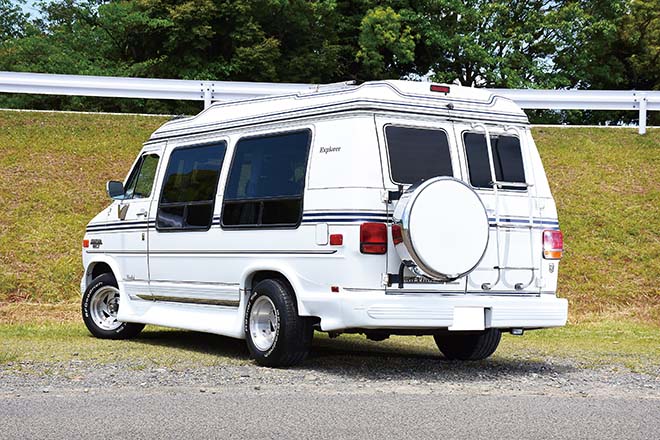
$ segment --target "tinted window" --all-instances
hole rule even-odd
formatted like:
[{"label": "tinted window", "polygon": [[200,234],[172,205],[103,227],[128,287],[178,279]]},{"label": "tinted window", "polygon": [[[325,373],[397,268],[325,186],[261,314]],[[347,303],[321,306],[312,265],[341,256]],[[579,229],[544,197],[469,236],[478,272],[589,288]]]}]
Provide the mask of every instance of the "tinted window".
[{"label": "tinted window", "polygon": [[389,126],[385,128],[390,166],[393,182],[403,184],[411,184],[437,176],[453,176],[451,160],[447,135],[444,131],[438,130]]},{"label": "tinted window", "polygon": [[295,225],[299,222],[302,211],[302,201],[310,140],[310,131],[297,132],[240,140],[237,144],[225,193],[223,213],[223,226]]},{"label": "tinted window", "polygon": [[[491,143],[495,173],[497,181],[522,183],[526,182],[522,156],[519,139],[511,136],[491,136]],[[469,171],[471,186],[482,188],[491,188],[492,184],[486,140],[485,135],[476,133],[465,133],[464,139]],[[505,185],[502,189],[523,189]]]},{"label": "tinted window", "polygon": [[141,157],[130,177],[125,190],[125,199],[136,198],[145,198],[150,197],[159,159],[159,156],[155,154],[148,154]]},{"label": "tinted window", "polygon": [[216,188],[226,149],[226,143],[177,149],[172,152],[165,174],[162,193],[157,216],[157,225],[159,229],[207,229],[211,225]]}]

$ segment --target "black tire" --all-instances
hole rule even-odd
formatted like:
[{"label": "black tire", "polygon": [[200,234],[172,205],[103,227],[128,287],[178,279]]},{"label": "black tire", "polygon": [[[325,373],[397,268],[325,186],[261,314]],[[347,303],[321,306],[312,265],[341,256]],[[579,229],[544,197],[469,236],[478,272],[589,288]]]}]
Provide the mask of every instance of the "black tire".
[{"label": "black tire", "polygon": [[445,357],[450,360],[481,360],[489,357],[495,352],[501,339],[501,330],[492,328],[481,332],[467,332],[445,333],[434,335],[434,339],[438,347]]},{"label": "black tire", "polygon": [[[277,279],[267,279],[258,283],[253,290],[248,302],[245,316],[244,325],[248,350],[257,363],[263,366],[274,367],[287,367],[301,363],[307,357],[313,336],[313,327],[310,319],[298,315],[296,301],[293,293],[287,284]],[[258,331],[252,333],[250,329],[252,320],[251,316],[254,305],[262,297],[267,297],[274,308],[274,315],[275,325],[271,326],[271,335],[275,337],[270,347],[259,347],[258,336]],[[262,299],[259,303],[268,303]]]},{"label": "black tire", "polygon": [[[134,337],[139,334],[144,327],[144,324],[128,323],[121,323],[115,320],[115,324],[104,327],[102,323],[94,319],[99,316],[99,312],[92,310],[97,302],[99,294],[107,297],[112,289],[107,288],[113,288],[118,291],[117,283],[113,275],[109,273],[105,273],[98,276],[89,284],[82,298],[81,308],[83,321],[88,329],[95,337],[103,339],[128,339]],[[115,312],[118,307],[118,297],[114,302]],[[103,312],[103,316],[109,317],[107,312]],[[107,300],[105,303],[108,306]]]}]

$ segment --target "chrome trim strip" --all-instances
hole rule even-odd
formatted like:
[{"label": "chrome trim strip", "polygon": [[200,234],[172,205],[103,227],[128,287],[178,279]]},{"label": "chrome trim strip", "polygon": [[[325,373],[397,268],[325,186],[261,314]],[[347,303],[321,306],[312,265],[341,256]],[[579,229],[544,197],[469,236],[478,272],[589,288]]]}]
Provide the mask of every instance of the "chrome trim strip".
[{"label": "chrome trim strip", "polygon": [[474,296],[504,296],[527,297],[536,297],[540,296],[540,293],[536,292],[502,291],[504,292],[482,291],[449,291],[427,290],[406,290],[390,289],[388,288],[385,292],[386,295],[398,295],[402,296],[409,295],[429,295],[442,297],[443,296],[461,296],[465,297]]},{"label": "chrome trim strip", "polygon": [[177,297],[161,295],[140,295],[139,293],[138,297],[143,300],[152,301],[168,302],[192,304],[221,306],[238,308],[240,300],[223,300],[205,299],[182,297]]},{"label": "chrome trim strip", "polygon": [[183,284],[206,285],[229,286],[239,286],[239,283],[219,282],[192,281],[184,280],[158,280],[152,279],[151,282],[154,283],[160,283]]}]

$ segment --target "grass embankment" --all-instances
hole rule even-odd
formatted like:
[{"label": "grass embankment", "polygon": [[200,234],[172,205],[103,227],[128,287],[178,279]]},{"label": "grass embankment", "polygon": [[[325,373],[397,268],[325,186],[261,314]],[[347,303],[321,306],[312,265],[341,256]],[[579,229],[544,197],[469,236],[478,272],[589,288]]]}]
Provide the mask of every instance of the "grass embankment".
[{"label": "grass embankment", "polygon": [[[77,307],[80,274],[80,243],[87,221],[108,203],[103,182],[124,177],[143,142],[166,118],[153,117],[0,111],[0,331],[5,346],[0,348],[0,364],[13,358],[20,359],[65,356],[79,343],[78,356],[102,356],[107,351],[135,353],[130,347],[145,347],[140,342],[103,344],[90,338],[78,320]],[[597,363],[604,359],[625,363],[649,355],[649,362],[659,363],[660,317],[660,234],[660,130],[650,130],[646,136],[639,136],[634,129],[536,128],[534,133],[558,206],[567,252],[560,269],[559,295],[570,299],[570,327],[531,334],[524,338],[508,338],[497,356],[506,356],[519,350],[532,356],[580,354],[580,358]],[[412,339],[412,343],[397,339],[385,344],[413,344],[411,350],[434,350],[428,340]],[[177,349],[189,338],[159,331],[145,335],[161,335]],[[72,321],[76,322],[59,326],[53,322]],[[158,358],[157,350],[151,350],[149,355]],[[56,345],[66,339],[67,345]]]},{"label": "grass embankment", "polygon": [[557,205],[561,227],[564,232],[566,252],[559,273],[559,294],[569,299],[572,322],[589,318],[634,319],[660,326],[660,183],[660,130],[653,130],[641,137],[634,129],[604,128],[537,128],[534,133]]},{"label": "grass embankment", "polygon": [[79,280],[82,273],[80,254],[82,236],[87,222],[109,202],[104,190],[105,180],[122,180],[129,169],[142,143],[166,118],[153,117],[21,112],[2,111],[0,115],[0,302],[55,302],[76,300],[79,290]]},{"label": "grass embankment", "polygon": [[[81,271],[80,244],[86,223],[108,203],[104,188],[105,180],[124,178],[143,141],[166,119],[161,117],[20,112],[2,111],[0,115],[0,303],[77,301]],[[537,128],[534,132],[558,206],[560,220],[566,239],[566,256],[561,265],[559,293],[571,301],[571,317],[574,323],[599,313],[615,317],[624,316],[660,324],[660,179],[660,130],[651,130],[647,136],[639,136],[634,129]]]}]

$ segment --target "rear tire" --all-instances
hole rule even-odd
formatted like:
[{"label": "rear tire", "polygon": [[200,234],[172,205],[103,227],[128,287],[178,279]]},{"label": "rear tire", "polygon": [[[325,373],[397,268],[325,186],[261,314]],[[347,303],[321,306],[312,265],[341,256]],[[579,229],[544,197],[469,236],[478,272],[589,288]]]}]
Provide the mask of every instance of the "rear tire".
[{"label": "rear tire", "polygon": [[89,284],[82,298],[81,308],[83,321],[88,329],[95,337],[103,339],[128,339],[134,337],[139,334],[144,327],[144,324],[128,323],[117,321],[116,317],[119,307],[119,291],[116,280],[113,275],[109,273],[105,273],[98,276]]},{"label": "rear tire", "polygon": [[489,357],[495,352],[501,339],[501,330],[492,328],[481,332],[466,332],[446,333],[434,335],[434,339],[438,347],[445,357],[450,360],[481,360]]},{"label": "rear tire", "polygon": [[263,366],[274,367],[287,367],[301,363],[307,357],[313,336],[313,329],[310,319],[298,316],[297,306],[294,295],[288,285],[278,279],[267,279],[258,283],[249,299],[246,312],[244,326],[248,350],[257,363]]}]

